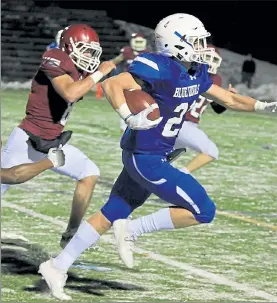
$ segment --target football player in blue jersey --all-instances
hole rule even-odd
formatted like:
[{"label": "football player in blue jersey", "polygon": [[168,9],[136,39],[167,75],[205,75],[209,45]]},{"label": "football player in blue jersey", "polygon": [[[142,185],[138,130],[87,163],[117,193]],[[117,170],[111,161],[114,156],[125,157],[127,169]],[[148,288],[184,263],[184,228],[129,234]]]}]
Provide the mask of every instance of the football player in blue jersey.
[{"label": "football player in blue jersey", "polygon": [[[110,196],[108,200],[101,210],[82,223],[74,236],[64,249],[56,258],[48,260],[40,265],[39,271],[47,282],[53,296],[59,299],[71,299],[63,290],[67,277],[67,272],[70,267],[83,252],[97,242],[101,235],[108,231],[113,224],[115,238],[119,253],[124,263],[129,267],[133,267],[132,240],[140,233],[150,232],[167,229],[183,228],[189,226],[211,222],[215,215],[215,204],[207,194],[205,189],[189,174],[182,172],[171,165],[167,160],[173,148],[185,114],[193,106],[199,95],[206,92],[224,106],[236,110],[255,112],[268,112],[277,113],[277,102],[271,103],[264,103],[249,97],[231,93],[213,84],[208,74],[208,59],[213,57],[214,49],[207,47],[206,37],[210,36],[199,18],[186,14],[174,14],[160,21],[155,30],[155,40],[157,48],[157,53],[145,53],[136,57],[130,66],[128,71],[105,80],[102,84],[103,89],[108,100],[119,115],[126,121],[128,128],[121,139],[122,157],[124,167],[112,188]],[[154,121],[147,120],[147,116],[157,105],[152,106],[135,115],[131,113],[126,103],[123,90],[142,89],[151,95],[156,100],[162,117]],[[145,217],[133,221],[125,220],[133,211],[144,203],[151,193],[176,206],[165,208]],[[144,227],[140,232],[140,226]]]}]

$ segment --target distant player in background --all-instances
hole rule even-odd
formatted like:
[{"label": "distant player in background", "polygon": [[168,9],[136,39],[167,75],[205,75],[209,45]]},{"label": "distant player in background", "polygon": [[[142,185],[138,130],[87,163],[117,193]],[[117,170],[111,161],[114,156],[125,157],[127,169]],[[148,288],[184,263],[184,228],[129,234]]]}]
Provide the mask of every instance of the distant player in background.
[{"label": "distant player in background", "polygon": [[143,53],[148,51],[147,48],[147,40],[143,35],[138,33],[134,33],[131,38],[130,40],[130,44],[127,46],[123,47],[120,51],[120,55],[115,58],[114,61],[115,63],[119,63],[119,67],[121,67],[121,72],[127,71],[129,66],[133,61],[136,56]]},{"label": "distant player in background", "polygon": [[60,41],[61,35],[64,29],[62,29],[58,31],[55,37],[55,40],[49,44],[46,48],[46,50],[54,49],[55,48],[59,48]]},{"label": "distant player in background", "polygon": [[246,83],[247,87],[250,89],[252,85],[252,80],[255,74],[256,70],[256,64],[254,60],[253,59],[252,54],[248,54],[246,57],[245,61],[243,63],[241,70],[241,83]]},{"label": "distant player in background", "polygon": [[[199,153],[188,163],[188,164],[183,170],[191,173],[197,169],[202,167],[212,161],[218,159],[219,153],[218,149],[216,145],[205,133],[205,132],[198,127],[200,119],[209,104],[210,104],[213,110],[218,114],[222,113],[227,109],[221,105],[214,102],[213,100],[205,98],[204,96],[200,95],[195,105],[191,110],[187,112],[185,116],[185,120],[178,134],[175,145],[175,149],[189,148]],[[222,81],[221,77],[217,72],[222,60],[216,47],[212,45],[208,45],[208,47],[214,48],[216,52],[211,61],[207,57],[207,61],[211,62],[208,71],[213,82],[215,84],[221,87],[222,85]],[[236,91],[230,86],[228,90],[235,93]]]},{"label": "distant player in background", "polygon": [[[129,45],[122,48],[120,52],[121,52],[119,56],[116,57],[113,61],[118,64],[116,69],[118,74],[121,72],[125,72],[127,71],[130,64],[132,63],[136,56],[148,51],[147,48],[147,40],[142,34],[138,33],[133,33],[131,39],[130,38],[130,43]],[[125,122],[121,119],[120,120],[120,130],[122,134],[125,130],[127,126]]]}]

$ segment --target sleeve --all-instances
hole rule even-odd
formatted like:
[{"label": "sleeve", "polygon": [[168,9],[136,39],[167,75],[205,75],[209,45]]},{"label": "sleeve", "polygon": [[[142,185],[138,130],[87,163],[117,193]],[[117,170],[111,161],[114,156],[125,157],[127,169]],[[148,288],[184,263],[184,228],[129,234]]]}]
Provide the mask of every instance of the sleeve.
[{"label": "sleeve", "polygon": [[221,87],[222,87],[222,79],[220,75],[216,74],[217,75],[213,75],[211,78],[213,82],[213,84],[215,84]]},{"label": "sleeve", "polygon": [[152,85],[152,86],[156,83],[154,82],[158,82],[161,80],[160,75],[160,71],[158,63],[154,55],[152,54],[147,53],[137,56],[129,66],[128,71],[130,73],[136,77]]},{"label": "sleeve", "polygon": [[124,47],[121,49],[121,53],[123,56],[124,60],[125,60],[129,59],[127,58],[130,57],[129,53],[131,52],[128,51],[128,47]]},{"label": "sleeve", "polygon": [[74,65],[70,58],[69,58],[67,54],[58,49],[52,49],[48,51],[47,51],[43,54],[41,66],[40,64],[40,70],[45,73],[46,77],[53,78],[67,74],[71,75],[74,69]]},{"label": "sleeve", "polygon": [[208,72],[208,66],[207,64],[203,64],[203,72],[202,85],[200,85],[200,94],[201,94],[209,90],[210,87],[212,86],[213,82]]}]

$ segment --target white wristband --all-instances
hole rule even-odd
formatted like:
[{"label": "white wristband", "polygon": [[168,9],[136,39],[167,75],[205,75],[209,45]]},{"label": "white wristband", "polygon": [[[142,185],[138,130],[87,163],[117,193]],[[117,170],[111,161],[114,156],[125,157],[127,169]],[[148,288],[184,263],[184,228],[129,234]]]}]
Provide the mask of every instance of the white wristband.
[{"label": "white wristband", "polygon": [[97,71],[91,75],[90,76],[93,80],[95,84],[99,82],[103,77],[103,73],[99,71]]},{"label": "white wristband", "polygon": [[132,114],[126,102],[122,104],[119,108],[120,109],[116,109],[117,112],[124,121],[127,119],[125,118],[127,118],[132,115]]},{"label": "white wristband", "polygon": [[266,106],[267,103],[266,102],[262,102],[258,100],[256,100],[254,107],[255,111],[258,112],[264,112],[264,110]]}]

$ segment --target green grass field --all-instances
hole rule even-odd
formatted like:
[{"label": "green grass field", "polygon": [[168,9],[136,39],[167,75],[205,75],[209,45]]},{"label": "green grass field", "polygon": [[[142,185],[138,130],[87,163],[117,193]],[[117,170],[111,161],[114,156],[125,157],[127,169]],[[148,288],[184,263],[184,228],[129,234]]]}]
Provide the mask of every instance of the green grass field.
[{"label": "green grass field", "polygon": [[[217,205],[218,212],[213,224],[180,230],[157,233],[140,237],[136,244],[136,267],[132,270],[126,269],[119,259],[113,241],[113,236],[110,232],[100,240],[98,250],[90,250],[81,256],[76,265],[92,265],[93,269],[71,268],[66,291],[72,296],[75,302],[208,301],[212,302],[249,301],[277,302],[277,182],[276,165],[277,154],[276,131],[276,118],[228,111],[218,116],[208,109],[200,125],[218,145],[220,152],[220,159],[195,173],[195,177],[203,184]],[[2,302],[14,301],[27,302],[54,301],[47,292],[37,273],[37,265],[51,255],[55,255],[60,251],[59,244],[60,237],[65,228],[71,207],[71,201],[75,185],[69,178],[48,171],[28,182],[9,189],[2,199],[2,247]],[[71,142],[89,156],[101,168],[101,179],[97,186],[87,216],[98,209],[106,201],[114,180],[122,168],[120,146],[119,119],[105,100],[97,100],[91,95],[76,106],[66,128],[74,131]],[[4,144],[13,129],[23,119],[28,91],[2,91],[2,123],[1,136]],[[150,213],[165,206],[153,195],[147,203],[133,214],[134,217]],[[188,152],[173,164],[178,167],[184,166],[194,153]],[[28,242],[11,243],[11,234],[27,238]]]}]

